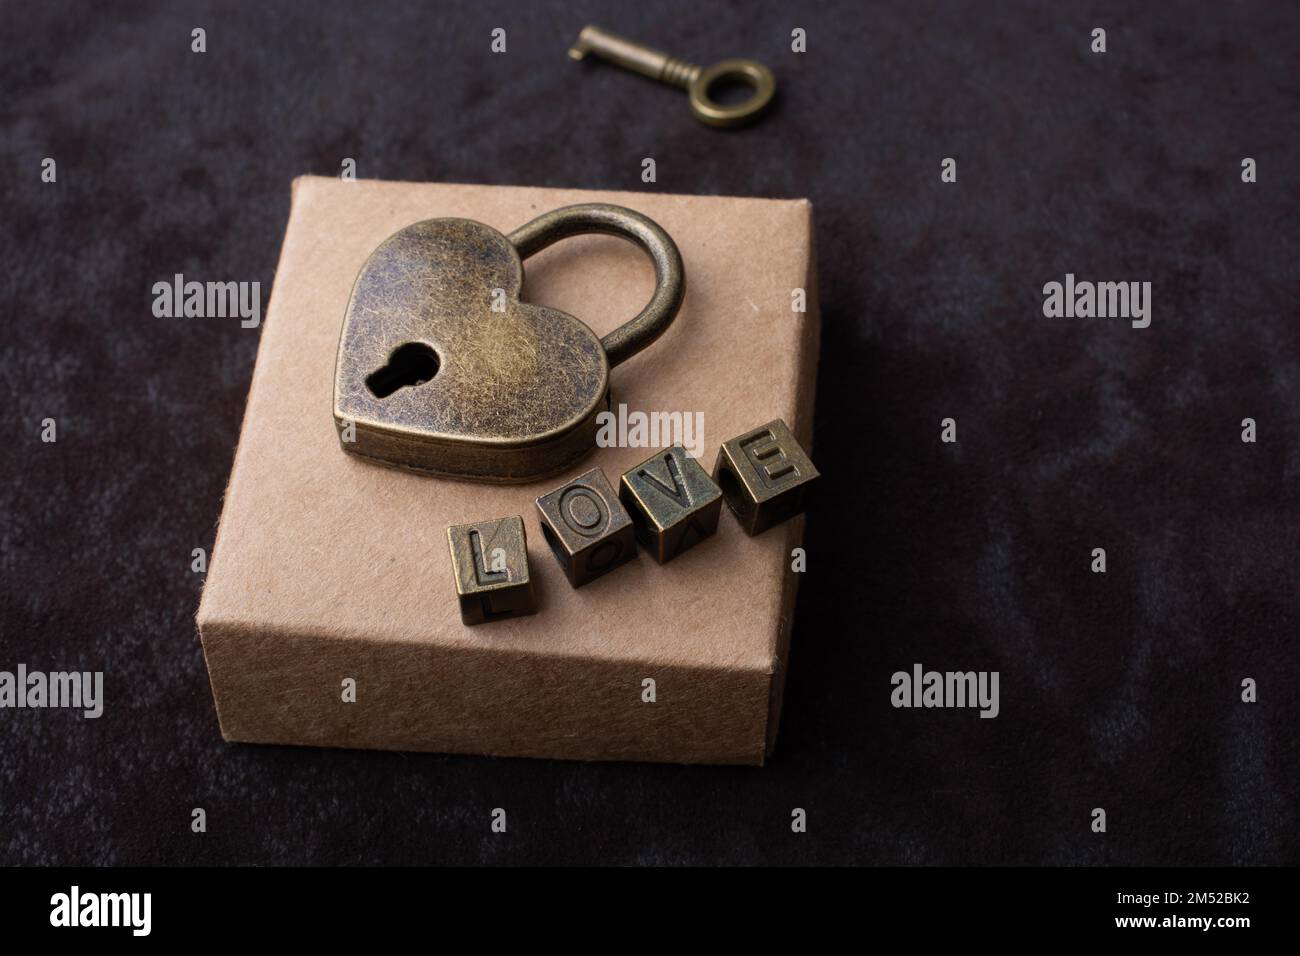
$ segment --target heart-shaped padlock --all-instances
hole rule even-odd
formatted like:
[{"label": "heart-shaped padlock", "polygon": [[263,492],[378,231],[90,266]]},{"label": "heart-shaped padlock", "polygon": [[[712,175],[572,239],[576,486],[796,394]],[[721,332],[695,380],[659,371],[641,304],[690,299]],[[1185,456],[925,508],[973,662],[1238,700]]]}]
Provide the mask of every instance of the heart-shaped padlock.
[{"label": "heart-shaped padlock", "polygon": [[[507,236],[483,223],[459,218],[432,219],[410,225],[386,239],[370,256],[357,278],[345,316],[337,359],[333,412],[343,450],[386,464],[447,477],[494,482],[527,481],[563,470],[594,449],[598,414],[610,407],[608,371],[656,340],[674,320],[685,293],[685,277],[679,250],[664,230],[649,218],[620,206],[592,203],[564,207],[538,217]],[[524,259],[563,238],[591,232],[613,234],[636,242],[652,259],[657,279],[654,295],[641,313],[602,339],[570,314],[520,301]]]}]

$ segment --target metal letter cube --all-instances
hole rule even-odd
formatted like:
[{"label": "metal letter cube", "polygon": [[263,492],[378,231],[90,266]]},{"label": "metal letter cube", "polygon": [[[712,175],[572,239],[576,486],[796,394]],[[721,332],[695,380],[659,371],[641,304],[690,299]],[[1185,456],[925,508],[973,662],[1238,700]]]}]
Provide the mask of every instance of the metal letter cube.
[{"label": "metal letter cube", "polygon": [[805,510],[808,489],[820,475],[782,420],[778,419],[722,444],[715,464],[714,477],[723,492],[730,507],[748,534],[755,535]]},{"label": "metal letter cube", "polygon": [[620,488],[620,498],[632,517],[638,540],[662,565],[716,531],[721,508],[722,494],[702,466],[679,444],[660,451],[623,475]]},{"label": "metal letter cube", "polygon": [[525,527],[521,517],[513,516],[448,527],[447,534],[462,618],[465,624],[469,625],[534,613],[536,609],[535,593],[529,572]]},{"label": "metal letter cube", "polygon": [[573,587],[582,586],[634,557],[636,552],[636,540],[632,519],[618,499],[601,469],[596,468],[574,479],[563,486],[536,499],[543,534]]}]

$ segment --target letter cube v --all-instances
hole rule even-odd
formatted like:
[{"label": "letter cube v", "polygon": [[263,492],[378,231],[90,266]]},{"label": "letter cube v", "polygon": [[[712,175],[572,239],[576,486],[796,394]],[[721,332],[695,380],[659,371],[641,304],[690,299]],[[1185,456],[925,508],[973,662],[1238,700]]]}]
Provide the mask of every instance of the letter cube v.
[{"label": "letter cube v", "polygon": [[723,495],[703,467],[678,444],[660,451],[623,475],[620,486],[620,498],[631,514],[638,540],[662,565],[716,531]]}]

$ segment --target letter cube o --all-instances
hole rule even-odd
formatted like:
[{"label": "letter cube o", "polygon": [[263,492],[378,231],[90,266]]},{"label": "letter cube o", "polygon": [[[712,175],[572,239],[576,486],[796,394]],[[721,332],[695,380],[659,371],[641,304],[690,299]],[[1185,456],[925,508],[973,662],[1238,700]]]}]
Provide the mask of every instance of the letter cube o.
[{"label": "letter cube o", "polygon": [[601,469],[596,468],[576,478],[557,489],[536,499],[543,534],[573,587],[580,587],[632,559],[636,552],[636,539],[632,520],[614,492]]}]

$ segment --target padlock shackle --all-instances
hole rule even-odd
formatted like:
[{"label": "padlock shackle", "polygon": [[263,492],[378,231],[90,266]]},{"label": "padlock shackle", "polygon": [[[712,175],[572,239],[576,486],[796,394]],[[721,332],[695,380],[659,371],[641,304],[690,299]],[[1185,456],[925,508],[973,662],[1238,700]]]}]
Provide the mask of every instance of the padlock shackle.
[{"label": "padlock shackle", "polygon": [[676,317],[684,297],[686,280],[680,252],[671,237],[653,220],[628,208],[606,203],[586,203],[563,207],[544,214],[517,229],[507,236],[523,260],[563,239],[582,234],[597,233],[615,235],[633,242],[643,249],[653,261],[656,277],[656,287],[650,301],[638,315],[601,339],[611,368],[622,363],[652,343],[666,331]]}]

